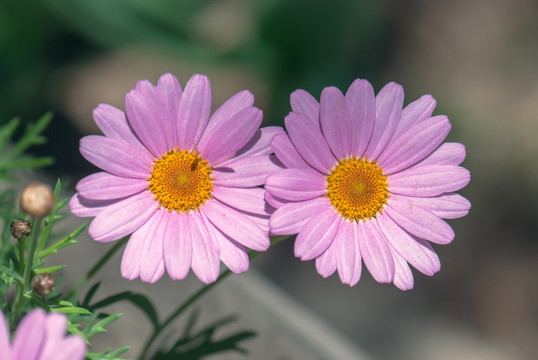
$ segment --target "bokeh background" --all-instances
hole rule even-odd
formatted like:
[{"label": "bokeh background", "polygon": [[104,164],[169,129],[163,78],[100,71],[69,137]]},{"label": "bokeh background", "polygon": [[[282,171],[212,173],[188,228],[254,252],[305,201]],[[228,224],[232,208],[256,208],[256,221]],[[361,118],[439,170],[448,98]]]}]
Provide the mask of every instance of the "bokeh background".
[{"label": "bokeh background", "polygon": [[326,280],[317,275],[313,262],[304,263],[294,258],[292,241],[278,245],[252,263],[256,269],[376,359],[538,359],[538,149],[538,2],[534,0],[413,0],[409,1],[309,0],[90,0],[0,0],[0,123],[19,115],[27,123],[52,109],[55,120],[46,132],[49,143],[33,152],[56,157],[57,162],[46,170],[51,176],[69,180],[72,188],[79,179],[96,170],[78,154],[79,137],[97,132],[90,111],[101,101],[123,108],[124,94],[143,78],[155,82],[164,71],[174,73],[183,85],[193,73],[207,73],[212,83],[214,108],[240,89],[249,89],[256,95],[256,105],[264,110],[264,125],[283,125],[283,117],[290,111],[289,93],[301,87],[318,97],[324,86],[334,85],[345,91],[355,78],[367,78],[378,92],[388,80],[403,84],[407,103],[429,92],[439,101],[435,114],[447,114],[454,126],[448,140],[466,144],[467,158],[463,165],[472,171],[472,183],[461,192],[474,204],[468,217],[450,221],[457,235],[452,245],[436,247],[442,261],[442,271],[431,278],[415,272],[415,289],[404,293],[389,285],[376,284],[365,271],[360,283],[351,289],[342,285],[336,275]]}]

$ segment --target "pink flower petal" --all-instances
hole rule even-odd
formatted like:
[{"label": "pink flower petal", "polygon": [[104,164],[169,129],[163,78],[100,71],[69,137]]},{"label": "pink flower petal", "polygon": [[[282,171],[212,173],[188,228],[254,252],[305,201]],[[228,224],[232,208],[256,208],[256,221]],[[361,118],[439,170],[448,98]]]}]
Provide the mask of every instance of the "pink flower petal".
[{"label": "pink flower petal", "polygon": [[311,121],[316,127],[320,128],[319,109],[319,104],[313,96],[304,90],[299,89],[290,94],[290,100],[292,111],[303,115]]},{"label": "pink flower petal", "polygon": [[127,116],[130,124],[136,133],[138,137],[151,153],[157,158],[163,155],[175,145],[175,140],[173,134],[175,130],[175,122],[177,115],[177,101],[179,102],[181,91],[176,79],[176,86],[169,84],[173,87],[170,91],[176,90],[177,94],[177,100],[169,105],[168,100],[160,90],[152,85],[148,80],[137,82],[137,87],[129,92],[125,98],[125,104]]},{"label": "pink flower petal", "polygon": [[80,181],[76,186],[77,190],[83,198],[95,200],[107,200],[123,198],[140,192],[148,187],[148,183],[146,180],[120,177],[104,172],[99,172],[88,176]]},{"label": "pink flower petal", "polygon": [[200,143],[206,142],[205,138],[213,136],[216,129],[221,127],[231,118],[244,109],[253,106],[254,102],[254,96],[247,90],[243,90],[234,95],[218,108],[209,119],[207,126],[201,139]]},{"label": "pink flower petal", "polygon": [[336,244],[336,258],[339,276],[343,284],[353,286],[360,280],[362,269],[362,260],[359,245],[359,235],[356,222],[352,222],[342,221],[334,241]]},{"label": "pink flower petal", "polygon": [[248,143],[239,150],[236,155],[236,158],[241,157],[251,156],[268,155],[274,153],[271,147],[272,139],[277,135],[286,135],[282,127],[278,126],[269,126],[257,130],[252,138],[248,142]]},{"label": "pink flower petal", "polygon": [[136,136],[131,126],[128,122],[124,112],[108,104],[99,104],[99,106],[93,110],[93,114],[94,120],[105,136],[122,141],[134,147],[142,149],[145,147]]},{"label": "pink flower petal", "polygon": [[450,132],[451,126],[446,116],[436,116],[413,127],[401,135],[397,141],[393,141],[384,151],[379,158],[379,163],[385,174],[391,174],[407,168],[422,160],[433,152],[442,142]]},{"label": "pink flower petal", "polygon": [[91,200],[83,198],[77,193],[72,196],[69,202],[69,206],[72,213],[77,216],[82,217],[94,217],[104,209],[110,205],[114,204],[120,201],[120,199],[110,200]]},{"label": "pink flower petal", "polygon": [[290,113],[285,119],[286,128],[293,144],[303,159],[314,168],[324,174],[328,174],[330,170],[338,163],[333,155],[322,133],[317,127],[313,125],[311,121],[303,115],[294,113]]},{"label": "pink flower petal", "polygon": [[165,235],[165,231],[169,219],[167,210],[157,210],[147,222],[148,226],[143,229],[146,230],[145,237],[142,248],[142,255],[140,262],[140,279],[144,282],[153,283],[162,277],[164,270],[162,266],[163,260],[163,239]]},{"label": "pink flower petal", "polygon": [[307,222],[316,214],[330,208],[327,198],[319,197],[314,199],[305,201],[288,203],[277,209],[272,215],[269,222],[271,233],[275,235],[287,235],[299,233]]},{"label": "pink flower petal", "polygon": [[465,146],[459,143],[454,143],[448,142],[441,145],[431,154],[419,163],[418,162],[417,166],[433,165],[460,165],[464,160],[466,155]]},{"label": "pink flower petal", "polygon": [[384,213],[376,217],[380,228],[393,249],[410,264],[423,273],[430,276],[434,274],[440,270],[440,261],[436,253],[431,247],[427,247],[417,241],[390,218],[387,214]]},{"label": "pink flower petal", "polygon": [[63,339],[55,351],[48,356],[43,356],[38,360],[83,360],[85,356],[86,350],[86,344],[82,338],[77,336],[70,336],[69,338]]},{"label": "pink flower petal", "polygon": [[163,256],[166,269],[170,277],[174,280],[179,280],[183,279],[187,276],[191,266],[192,252],[192,238],[190,228],[191,224],[188,219],[189,215],[173,211],[168,214],[169,219],[165,231],[163,245]]},{"label": "pink flower petal", "polygon": [[192,241],[192,245],[193,249],[192,254],[192,270],[201,281],[207,284],[214,282],[220,274],[220,263],[219,254],[214,247],[212,241],[212,237],[202,219],[200,214],[196,212],[191,212],[189,215],[189,219]]},{"label": "pink flower petal", "polygon": [[444,221],[432,213],[419,207],[406,202],[401,198],[392,197],[389,203],[384,209],[387,215],[406,231],[420,238],[439,244],[448,244],[453,240],[455,235],[451,227]]},{"label": "pink flower petal", "polygon": [[237,152],[248,143],[249,140],[253,137],[262,121],[263,113],[258,109],[253,107],[249,107],[242,110],[225,122],[222,122],[214,127],[213,136],[204,137],[203,141],[198,144],[198,148],[204,158],[212,164],[216,166],[234,157]]},{"label": "pink flower petal", "polygon": [[6,360],[10,360],[12,359],[11,355],[10,338],[10,333],[9,331],[7,322],[2,311],[0,311],[0,349],[2,353]]},{"label": "pink flower petal", "polygon": [[348,110],[344,96],[336,87],[328,87],[323,89],[321,96],[320,107],[320,116],[322,132],[332,152],[338,160],[352,155],[352,139],[353,129],[351,118],[348,114]]},{"label": "pink flower petal", "polygon": [[42,350],[39,360],[81,360],[84,358],[86,347],[84,340],[78,336],[74,336],[64,337],[66,332],[67,322],[66,316],[62,314],[58,314],[50,313],[46,319],[46,342],[45,346]]},{"label": "pink flower petal", "polygon": [[393,195],[394,199],[396,197],[401,198],[412,205],[417,206],[430,211],[441,218],[448,219],[460,218],[468,214],[471,204],[468,200],[459,194],[451,193],[447,193],[434,197],[409,197],[398,195]]},{"label": "pink flower petal", "polygon": [[391,82],[384,86],[382,90],[378,94],[376,98],[376,118],[372,135],[368,146],[365,152],[364,156],[371,160],[375,160],[383,151],[391,139],[395,131],[401,116],[404,95],[402,87],[398,84]]},{"label": "pink flower petal", "polygon": [[316,197],[323,196],[326,192],[326,179],[316,171],[308,169],[286,169],[275,171],[268,176],[265,182],[265,190],[280,198],[292,201],[297,201],[308,200]]},{"label": "pink flower petal", "polygon": [[149,192],[143,192],[118,202],[109,206],[98,214],[92,222],[89,228],[89,234],[95,241],[106,242],[116,240],[135,231],[148,221],[158,208],[158,204]]},{"label": "pink flower petal", "polygon": [[213,232],[214,237],[218,241],[220,250],[220,259],[233,273],[239,274],[247,271],[249,267],[249,258],[244,246],[243,246],[224,234],[219,230],[215,228]]},{"label": "pink flower petal", "polygon": [[150,279],[146,282],[150,283],[154,283],[158,281],[162,276],[165,272],[164,259],[163,261],[162,257],[158,265],[158,268],[155,270],[153,278]]},{"label": "pink flower petal", "polygon": [[57,352],[61,349],[62,343],[67,327],[67,323],[65,315],[52,313],[47,315],[46,314],[45,325],[44,330],[46,334],[46,339],[43,346],[41,350],[39,359],[49,359],[54,360]]},{"label": "pink flower petal", "polygon": [[456,191],[466,186],[470,180],[470,172],[466,169],[458,166],[450,165],[427,165],[425,166],[415,166],[389,176],[388,181],[390,188],[390,192],[403,195],[423,197],[430,196],[436,196],[446,192],[451,192]]},{"label": "pink flower petal", "polygon": [[143,255],[142,251],[144,246],[147,235],[147,229],[149,226],[148,222],[143,225],[130,236],[122,256],[121,267],[121,274],[124,279],[133,280],[140,276],[140,263]]},{"label": "pink flower petal", "polygon": [[150,174],[153,158],[147,151],[143,151],[138,148],[129,145],[119,140],[102,136],[90,135],[81,139],[80,144],[80,152],[87,160],[96,166],[106,171],[118,176],[130,178],[147,179]]},{"label": "pink flower petal", "polygon": [[395,275],[393,281],[395,286],[399,288],[400,290],[405,291],[412,289],[414,285],[414,279],[411,271],[406,261],[397,253],[392,249],[392,255],[394,260],[395,266]]},{"label": "pink flower petal", "polygon": [[0,312],[0,329],[6,333],[1,336],[0,342],[1,360],[83,360],[85,353],[86,345],[83,339],[78,336],[73,336],[65,337],[67,321],[65,314],[46,314],[41,308],[36,308],[29,313],[22,321],[17,330],[12,348],[10,348],[9,341],[9,334],[5,320],[2,313]]},{"label": "pink flower petal", "polygon": [[436,100],[430,95],[423,95],[423,96],[407,105],[402,111],[401,118],[399,122],[396,130],[393,136],[393,139],[398,139],[400,135],[406,132],[411,128],[430,118],[436,106]]},{"label": "pink flower petal", "polygon": [[159,222],[162,220],[164,210],[161,210],[151,218],[135,232],[131,236],[128,242],[123,255],[121,265],[121,273],[124,278],[131,280],[140,277],[142,281],[153,283],[160,279],[164,273],[164,265],[162,251],[162,230],[155,241],[154,238],[156,227],[160,226]]},{"label": "pink flower petal", "polygon": [[266,215],[268,214],[268,207],[265,201],[265,190],[259,187],[247,188],[236,188],[217,186],[212,190],[212,195],[221,202],[238,210],[251,213]]},{"label": "pink flower petal", "polygon": [[360,252],[362,256],[365,265],[375,280],[380,283],[390,283],[394,280],[395,268],[394,260],[391,253],[391,250],[374,217],[366,222],[358,222],[357,225]]},{"label": "pink flower petal", "polygon": [[182,96],[178,111],[177,130],[177,144],[180,149],[195,149],[207,125],[209,117],[211,104],[211,93],[210,84],[208,78],[203,75],[195,74],[190,79],[186,85]]},{"label": "pink flower petal", "polygon": [[276,160],[272,156],[264,155],[259,156],[235,158],[221,164],[215,168],[213,174],[216,179],[212,182],[217,186],[240,187],[250,187],[262,185],[265,182],[267,175],[282,168],[276,164]]},{"label": "pink flower petal", "polygon": [[342,219],[336,214],[332,208],[326,207],[312,217],[303,227],[296,238],[294,250],[295,256],[304,261],[311,260],[319,256],[326,251],[329,246],[333,242]]},{"label": "pink flower petal", "polygon": [[274,137],[271,145],[274,152],[278,159],[288,168],[312,168],[304,160],[297,151],[291,142],[287,134],[279,134]]},{"label": "pink flower petal", "polygon": [[264,233],[268,233],[270,236],[272,235],[269,230],[269,220],[270,216],[268,215],[263,215],[247,213],[242,213],[246,216],[260,228]]},{"label": "pink flower petal", "polygon": [[288,203],[288,201],[277,197],[266,191],[265,195],[265,199],[269,205],[276,209],[280,208],[282,206]]},{"label": "pink flower petal", "polygon": [[358,157],[362,157],[370,141],[374,127],[375,117],[375,96],[374,91],[371,85],[367,80],[357,79],[350,86],[345,96],[352,127],[352,152]]},{"label": "pink flower petal", "polygon": [[315,261],[316,268],[318,272],[322,277],[326,278],[330,276],[335,272],[337,268],[336,253],[336,243],[334,240],[324,253],[317,257]]},{"label": "pink flower petal", "polygon": [[166,124],[167,131],[166,134],[166,140],[170,150],[172,148],[177,144],[176,133],[176,121],[182,94],[182,89],[176,77],[169,73],[166,73],[159,78],[157,89],[160,93],[162,101],[160,105],[155,103],[155,106],[163,108],[164,116],[170,113],[170,123]]},{"label": "pink flower petal", "polygon": [[36,309],[24,317],[18,327],[13,341],[12,354],[13,359],[20,360],[34,360],[39,359],[41,349],[44,345],[46,338],[45,328],[46,314],[42,309]]},{"label": "pink flower petal", "polygon": [[200,210],[209,220],[214,226],[239,243],[251,249],[258,251],[264,251],[269,247],[270,243],[268,235],[247,216],[213,199],[208,201]]}]

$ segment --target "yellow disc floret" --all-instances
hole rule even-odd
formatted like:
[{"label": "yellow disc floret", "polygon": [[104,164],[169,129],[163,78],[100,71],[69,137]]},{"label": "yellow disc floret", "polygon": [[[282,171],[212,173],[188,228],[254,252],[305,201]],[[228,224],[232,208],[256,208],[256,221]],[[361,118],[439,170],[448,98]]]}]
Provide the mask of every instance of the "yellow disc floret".
[{"label": "yellow disc floret", "polygon": [[194,151],[174,149],[165,154],[160,158],[154,160],[152,171],[149,180],[149,190],[154,194],[155,198],[159,202],[161,206],[169,211],[186,212],[200,208],[208,199],[212,198],[213,183],[212,170],[207,161],[203,160],[201,156]]},{"label": "yellow disc floret", "polygon": [[340,160],[327,177],[327,191],[326,196],[341,216],[351,221],[356,221],[369,219],[376,216],[376,214],[381,213],[390,196],[388,188],[387,176],[383,174],[382,169],[378,166],[376,161],[372,162],[364,158],[353,157]]}]

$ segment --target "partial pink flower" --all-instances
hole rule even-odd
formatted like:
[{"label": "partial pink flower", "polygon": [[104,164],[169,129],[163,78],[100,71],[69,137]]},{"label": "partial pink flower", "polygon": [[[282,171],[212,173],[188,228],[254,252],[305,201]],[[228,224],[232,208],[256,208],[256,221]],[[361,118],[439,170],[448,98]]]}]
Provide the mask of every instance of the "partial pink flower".
[{"label": "partial pink flower", "polygon": [[11,342],[7,323],[2,312],[0,310],[0,352],[2,360],[83,360],[86,352],[86,343],[80,336],[66,336],[67,320],[65,315],[53,313],[48,314],[43,310],[38,308],[33,310],[22,320],[17,329],[12,344]]},{"label": "partial pink flower", "polygon": [[270,219],[270,232],[276,235],[298,234],[295,243],[295,255],[304,261],[315,259],[318,273],[326,278],[337,271],[343,283],[353,286],[360,280],[363,262],[375,280],[381,283],[393,283],[402,290],[412,289],[414,281],[409,264],[428,276],[440,271],[440,261],[431,244],[449,244],[454,238],[454,231],[443,219],[459,218],[467,214],[471,206],[469,201],[454,192],[466,186],[470,180],[470,171],[459,166],[465,157],[465,147],[458,143],[442,143],[452,127],[446,116],[431,116],[437,102],[428,94],[402,108],[404,95],[401,85],[389,83],[376,96],[369,81],[358,79],[351,84],[345,96],[335,86],[323,89],[319,103],[307,92],[298,90],[291,94],[292,111],[285,119],[287,134],[277,134],[272,141],[273,150],[285,168],[270,174],[266,180],[267,201],[277,209]]},{"label": "partial pink flower", "polygon": [[70,202],[72,212],[79,217],[95,216],[89,228],[89,233],[95,241],[108,242],[132,234],[124,251],[121,267],[123,277],[152,283],[160,279],[166,270],[172,279],[184,279],[190,268],[203,283],[211,283],[219,277],[221,261],[236,274],[248,270],[249,263],[246,248],[264,252],[269,246],[268,221],[271,209],[264,201],[265,191],[260,187],[269,173],[277,168],[270,144],[272,137],[283,132],[278,126],[259,129],[262,119],[262,111],[253,106],[254,98],[248,90],[237,93],[210,115],[211,101],[210,83],[205,75],[193,75],[183,90],[174,75],[164,74],[155,87],[148,81],[141,81],[125,96],[125,113],[109,105],[101,104],[94,111],[94,119],[105,136],[86,136],[81,140],[80,151],[87,160],[103,170],[81,180],[77,185],[77,193]]}]

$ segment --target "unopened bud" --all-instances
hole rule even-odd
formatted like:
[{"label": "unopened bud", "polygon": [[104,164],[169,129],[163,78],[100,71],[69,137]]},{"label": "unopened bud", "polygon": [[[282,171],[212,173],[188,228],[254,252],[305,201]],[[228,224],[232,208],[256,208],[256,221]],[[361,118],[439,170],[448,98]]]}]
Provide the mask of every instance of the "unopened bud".
[{"label": "unopened bud", "polygon": [[31,230],[31,225],[29,221],[20,218],[12,221],[10,225],[10,229],[12,236],[16,238],[17,239],[21,239],[26,237],[30,234]]},{"label": "unopened bud", "polygon": [[32,284],[34,292],[42,296],[47,296],[53,291],[56,284],[56,278],[52,275],[48,273],[41,273],[36,275],[33,279]]},{"label": "unopened bud", "polygon": [[54,204],[54,196],[51,186],[37,182],[33,182],[28,185],[22,190],[20,204],[22,210],[29,215],[35,218],[40,218],[46,216],[51,211]]}]

